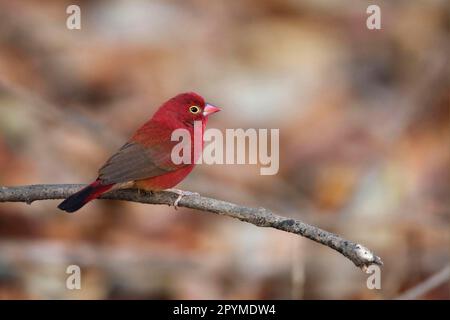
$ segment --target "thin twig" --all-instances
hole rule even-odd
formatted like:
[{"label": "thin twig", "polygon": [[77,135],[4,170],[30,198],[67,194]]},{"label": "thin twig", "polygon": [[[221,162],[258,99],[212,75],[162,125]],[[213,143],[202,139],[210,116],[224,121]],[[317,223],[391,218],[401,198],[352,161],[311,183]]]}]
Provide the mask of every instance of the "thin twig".
[{"label": "thin twig", "polygon": [[[228,216],[262,227],[270,227],[302,236],[329,247],[339,252],[349,259],[357,266],[365,271],[368,266],[372,264],[382,265],[381,259],[362,245],[349,241],[329,232],[295,219],[283,217],[275,214],[268,209],[247,207],[224,201],[197,195],[190,195],[182,198],[178,206]],[[0,202],[25,202],[29,204],[38,200],[64,199],[84,187],[84,185],[29,185],[31,186],[0,187]],[[150,193],[129,189],[126,190],[117,190],[104,194],[100,199],[122,200],[150,204],[161,204],[172,205],[179,195],[166,191]]]},{"label": "thin twig", "polygon": [[396,298],[396,300],[411,300],[418,299],[422,297],[427,293],[432,290],[438,287],[446,282],[450,281],[450,265],[447,265],[442,269],[438,272],[416,286],[406,291]]}]

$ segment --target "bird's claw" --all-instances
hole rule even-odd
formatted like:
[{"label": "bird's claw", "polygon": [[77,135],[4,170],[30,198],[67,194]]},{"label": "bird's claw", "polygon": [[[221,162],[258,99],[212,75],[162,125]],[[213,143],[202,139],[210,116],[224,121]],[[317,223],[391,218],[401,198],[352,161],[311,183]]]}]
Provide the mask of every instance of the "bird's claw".
[{"label": "bird's claw", "polygon": [[165,191],[168,191],[174,193],[178,195],[177,199],[174,201],[173,205],[176,210],[178,209],[178,205],[181,200],[184,196],[199,196],[200,194],[196,192],[187,191],[176,189],[168,189]]}]

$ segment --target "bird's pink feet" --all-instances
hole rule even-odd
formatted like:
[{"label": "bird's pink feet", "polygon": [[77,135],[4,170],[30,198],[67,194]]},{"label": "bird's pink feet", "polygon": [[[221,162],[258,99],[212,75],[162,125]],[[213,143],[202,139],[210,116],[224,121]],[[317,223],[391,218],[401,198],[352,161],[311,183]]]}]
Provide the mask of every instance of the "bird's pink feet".
[{"label": "bird's pink feet", "polygon": [[173,205],[176,210],[180,201],[184,196],[200,196],[200,194],[196,192],[193,192],[176,189],[167,189],[163,191],[166,191],[171,192],[177,194],[178,196],[178,198],[174,201]]}]

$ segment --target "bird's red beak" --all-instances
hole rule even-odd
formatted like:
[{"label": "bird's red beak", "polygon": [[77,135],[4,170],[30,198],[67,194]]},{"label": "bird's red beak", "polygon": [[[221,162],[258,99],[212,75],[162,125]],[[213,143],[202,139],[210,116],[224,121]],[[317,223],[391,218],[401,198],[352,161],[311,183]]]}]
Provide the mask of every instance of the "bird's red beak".
[{"label": "bird's red beak", "polygon": [[203,110],[203,116],[207,117],[208,116],[214,113],[221,111],[221,109],[217,107],[207,103],[206,104]]}]

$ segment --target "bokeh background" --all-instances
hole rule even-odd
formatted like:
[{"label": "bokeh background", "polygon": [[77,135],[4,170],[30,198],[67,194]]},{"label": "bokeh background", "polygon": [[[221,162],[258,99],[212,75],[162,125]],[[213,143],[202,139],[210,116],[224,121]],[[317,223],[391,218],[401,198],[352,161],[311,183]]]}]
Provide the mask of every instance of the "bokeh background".
[{"label": "bokeh background", "polygon": [[[280,172],[274,176],[260,176],[258,166],[240,165],[200,166],[178,187],[245,205],[267,207],[282,215],[301,219],[370,247],[384,260],[381,290],[367,290],[366,275],[338,253],[301,237],[271,229],[260,228],[225,217],[189,210],[122,202],[96,201],[72,216],[56,210],[57,201],[42,201],[31,204],[0,203],[0,298],[49,299],[175,299],[392,299],[421,284],[447,266],[450,260],[449,169],[449,6],[447,1],[323,1],[267,0],[217,1],[198,0],[158,1],[0,1],[0,185],[19,185],[43,183],[86,183],[96,177],[97,169],[163,101],[182,91],[197,91],[224,110],[209,121],[209,128],[280,128]],[[449,278],[441,276],[439,283],[415,298],[448,299],[450,295]],[[73,263],[82,267],[82,290],[66,290],[66,267]],[[66,29],[66,7],[72,3],[81,6],[82,30]],[[370,3],[381,6],[382,30],[366,29],[366,8]]]}]

